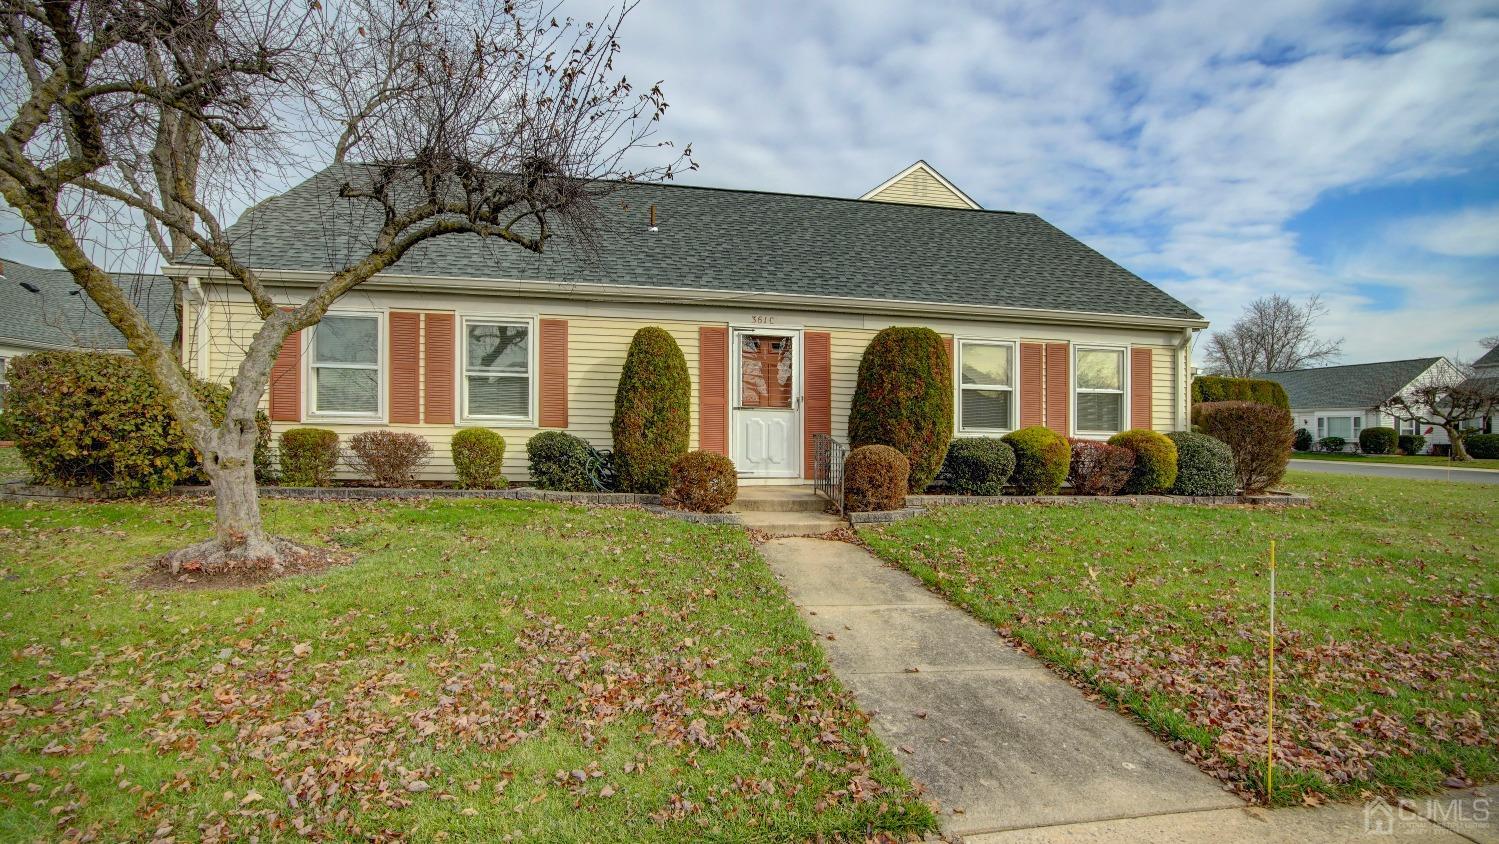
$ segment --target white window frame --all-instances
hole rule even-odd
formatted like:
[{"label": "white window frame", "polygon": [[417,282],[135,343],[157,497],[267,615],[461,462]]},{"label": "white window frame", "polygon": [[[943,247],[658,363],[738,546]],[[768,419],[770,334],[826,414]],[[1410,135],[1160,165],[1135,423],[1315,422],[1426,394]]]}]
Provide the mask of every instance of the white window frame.
[{"label": "white window frame", "polygon": [[[955,396],[959,433],[980,435],[1009,433],[1016,430],[1020,399],[1019,380],[1018,341],[971,337],[955,337],[956,359],[954,368]],[[962,359],[965,345],[1006,346],[1010,348],[1011,369],[1009,386],[964,384],[962,378]],[[1009,428],[980,428],[967,426],[962,417],[963,393],[965,389],[986,391],[1007,390],[1011,393],[1010,401]]]},{"label": "white window frame", "polygon": [[[1130,362],[1129,347],[1104,344],[1072,345],[1069,385],[1071,398],[1069,405],[1069,425],[1075,436],[1090,438],[1107,438],[1131,429],[1130,408]],[[1120,363],[1121,386],[1119,390],[1088,388],[1080,388],[1077,383],[1078,354],[1086,351],[1106,351],[1119,353]],[[1120,398],[1120,430],[1114,431],[1080,430],[1077,425],[1078,396],[1083,393],[1094,394],[1118,394]]]},{"label": "white window frame", "polygon": [[1330,424],[1323,420],[1336,419],[1349,419],[1352,432],[1351,436],[1344,437],[1346,443],[1357,444],[1359,440],[1359,436],[1363,428],[1364,414],[1356,412],[1332,413],[1318,414],[1316,418],[1317,436],[1315,441],[1320,442],[1324,437],[1333,435],[1325,432],[1330,429]]},{"label": "white window frame", "polygon": [[[457,382],[458,420],[460,425],[483,427],[537,427],[538,409],[538,340],[537,320],[534,315],[522,316],[509,315],[467,314],[459,319],[459,331],[455,341],[458,345],[457,354]],[[528,414],[524,416],[502,415],[477,415],[468,413],[468,378],[469,374],[467,333],[470,325],[504,325],[525,327],[527,331]],[[473,374],[509,374],[477,371]]]},{"label": "white window frame", "polygon": [[[305,402],[304,419],[321,419],[350,423],[371,422],[385,424],[387,411],[387,388],[389,368],[386,311],[338,310],[325,313],[323,319],[334,317],[373,319],[376,323],[376,334],[377,347],[376,364],[372,367],[362,364],[318,364],[316,350],[317,324],[306,330],[308,338],[304,355]],[[317,371],[320,368],[372,369],[376,372],[377,409],[374,415],[358,412],[321,411],[317,409]]]}]

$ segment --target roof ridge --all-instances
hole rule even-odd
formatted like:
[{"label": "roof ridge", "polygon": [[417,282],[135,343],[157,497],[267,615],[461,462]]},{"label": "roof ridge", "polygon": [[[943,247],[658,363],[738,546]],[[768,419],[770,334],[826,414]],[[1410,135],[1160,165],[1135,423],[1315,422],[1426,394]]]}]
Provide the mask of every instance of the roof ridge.
[{"label": "roof ridge", "polygon": [[1429,361],[1433,362],[1442,359],[1442,355],[1403,359],[1344,364],[1338,364],[1320,367],[1308,367],[1296,369],[1270,370],[1256,373],[1260,375],[1269,375],[1300,372],[1314,372],[1365,366],[1370,366]]}]

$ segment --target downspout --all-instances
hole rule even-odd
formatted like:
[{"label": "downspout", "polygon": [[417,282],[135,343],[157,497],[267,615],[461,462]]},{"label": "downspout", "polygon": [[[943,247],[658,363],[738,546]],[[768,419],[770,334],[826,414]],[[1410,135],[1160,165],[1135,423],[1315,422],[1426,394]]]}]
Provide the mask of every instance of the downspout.
[{"label": "downspout", "polygon": [[194,367],[194,375],[207,380],[209,371],[209,346],[207,314],[207,298],[199,277],[189,277],[187,281],[187,293],[192,303],[193,321]]},{"label": "downspout", "polygon": [[1182,329],[1180,339],[1176,347],[1180,374],[1177,385],[1176,420],[1175,429],[1181,431],[1190,430],[1191,348],[1196,329]]}]

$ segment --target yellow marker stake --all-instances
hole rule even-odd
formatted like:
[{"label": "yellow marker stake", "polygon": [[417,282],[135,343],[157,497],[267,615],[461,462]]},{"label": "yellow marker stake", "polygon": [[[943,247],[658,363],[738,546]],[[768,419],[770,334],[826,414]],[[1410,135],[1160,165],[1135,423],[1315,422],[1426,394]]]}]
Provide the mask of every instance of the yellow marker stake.
[{"label": "yellow marker stake", "polygon": [[1276,562],[1274,539],[1270,543],[1270,576],[1269,619],[1269,683],[1267,741],[1266,794],[1267,806],[1271,803],[1273,783],[1273,734],[1274,710],[1275,620]]}]

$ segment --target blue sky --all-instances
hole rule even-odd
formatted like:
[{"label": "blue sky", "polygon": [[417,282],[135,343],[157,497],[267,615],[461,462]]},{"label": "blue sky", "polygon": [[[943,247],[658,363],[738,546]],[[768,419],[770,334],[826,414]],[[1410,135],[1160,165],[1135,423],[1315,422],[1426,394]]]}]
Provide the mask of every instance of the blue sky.
[{"label": "blue sky", "polygon": [[[621,67],[639,84],[662,80],[671,104],[661,136],[692,144],[701,167],[684,182],[855,197],[917,159],[924,158],[988,208],[1036,211],[1225,326],[1251,298],[1274,291],[1298,298],[1320,293],[1332,309],[1324,333],[1345,338],[1344,363],[1436,354],[1475,357],[1478,338],[1499,333],[1499,2],[1432,4],[1283,2],[1088,3],[873,0],[764,0],[754,3],[645,0],[627,23]],[[0,236],[0,254],[37,258],[12,234]],[[587,18],[606,4],[570,0],[565,9]]]}]

